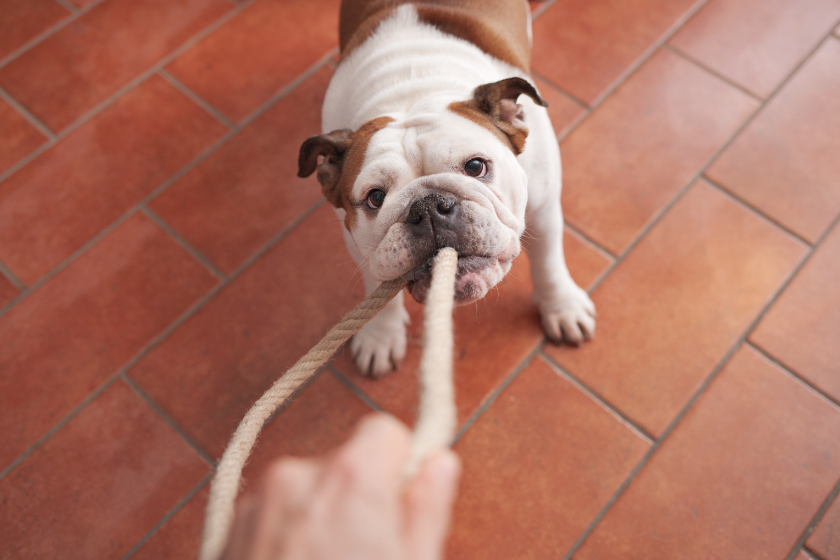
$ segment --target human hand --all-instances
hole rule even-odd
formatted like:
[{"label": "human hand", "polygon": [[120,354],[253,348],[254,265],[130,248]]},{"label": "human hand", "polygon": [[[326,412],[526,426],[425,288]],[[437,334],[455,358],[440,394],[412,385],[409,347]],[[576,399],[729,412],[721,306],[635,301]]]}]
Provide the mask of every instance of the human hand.
[{"label": "human hand", "polygon": [[410,434],[402,424],[382,413],[363,418],[350,440],[326,459],[287,458],[276,462],[269,468],[260,493],[241,499],[223,560],[437,560],[441,557],[460,470],[459,460],[452,451],[446,450],[427,459],[414,479],[405,486],[402,478],[410,441]]}]

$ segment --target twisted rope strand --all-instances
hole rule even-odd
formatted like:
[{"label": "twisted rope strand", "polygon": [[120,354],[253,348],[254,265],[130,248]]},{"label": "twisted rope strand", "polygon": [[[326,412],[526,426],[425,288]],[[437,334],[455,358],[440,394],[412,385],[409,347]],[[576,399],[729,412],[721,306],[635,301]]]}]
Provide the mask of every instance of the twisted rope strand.
[{"label": "twisted rope strand", "polygon": [[326,334],[318,344],[314,347],[271,386],[250,409],[236,430],[220,461],[211,486],[200,556],[201,560],[217,560],[223,551],[233,521],[235,500],[238,493],[242,470],[259,433],[267,419],[305,382],[354,334],[389,302],[405,285],[405,280],[397,279],[380,284],[372,294],[344,316],[341,321]]},{"label": "twisted rope strand", "polygon": [[427,296],[424,320],[424,348],[420,364],[420,398],[419,413],[405,471],[405,479],[411,479],[416,474],[423,460],[435,451],[448,447],[454,435],[457,420],[454,400],[453,371],[453,322],[454,288],[458,256],[454,249],[446,248],[438,253],[434,260],[431,285]]}]

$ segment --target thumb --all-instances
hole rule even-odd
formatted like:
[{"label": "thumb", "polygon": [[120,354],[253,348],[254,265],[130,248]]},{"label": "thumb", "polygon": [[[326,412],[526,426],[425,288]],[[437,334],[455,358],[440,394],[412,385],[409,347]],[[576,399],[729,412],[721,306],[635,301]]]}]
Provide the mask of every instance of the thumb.
[{"label": "thumb", "polygon": [[442,550],[449,523],[452,506],[455,499],[458,479],[460,475],[460,461],[456,454],[449,450],[444,450],[428,458],[408,488],[406,498],[406,510],[408,558],[412,560],[439,560],[442,556]]}]

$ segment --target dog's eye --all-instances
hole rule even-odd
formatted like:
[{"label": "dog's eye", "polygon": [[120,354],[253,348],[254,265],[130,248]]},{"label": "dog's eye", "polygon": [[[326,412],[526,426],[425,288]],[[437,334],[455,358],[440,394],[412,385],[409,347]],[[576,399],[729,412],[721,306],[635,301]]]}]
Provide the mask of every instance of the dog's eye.
[{"label": "dog's eye", "polygon": [[485,176],[487,172],[487,167],[484,161],[477,159],[471,159],[464,165],[464,170],[466,174],[472,177],[480,178]]},{"label": "dog's eye", "polygon": [[386,194],[383,190],[375,189],[368,193],[366,201],[367,206],[372,209],[377,209],[381,207],[384,201]]}]

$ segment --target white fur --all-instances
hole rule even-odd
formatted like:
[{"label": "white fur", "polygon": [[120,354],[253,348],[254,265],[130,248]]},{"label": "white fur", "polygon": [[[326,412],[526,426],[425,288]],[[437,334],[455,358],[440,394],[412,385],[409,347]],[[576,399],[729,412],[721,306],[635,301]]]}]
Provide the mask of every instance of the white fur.
[{"label": "white fur", "polygon": [[[594,334],[594,306],[586,293],[573,283],[566,266],[562,246],[563,225],[560,204],[561,171],[559,149],[547,111],[523,94],[518,101],[524,108],[529,131],[525,149],[518,159],[494,134],[446,109],[451,102],[470,99],[476,86],[516,76],[531,80],[524,72],[490,56],[472,44],[419,22],[413,5],[404,4],[338,67],[328,90],[322,113],[323,132],[347,128],[355,130],[364,123],[379,116],[390,116],[396,121],[375,135],[369,146],[362,169],[353,188],[353,196],[361,201],[372,185],[390,184],[385,203],[374,220],[359,216],[353,232],[344,231],[349,251],[360,266],[368,293],[381,281],[398,276],[408,264],[393,256],[399,243],[400,226],[409,201],[422,195],[436,176],[441,180],[433,188],[450,192],[487,224],[485,233],[496,254],[515,256],[519,250],[519,240],[527,222],[529,234],[524,241],[531,258],[534,298],[540,310],[544,327],[550,339],[578,344]],[[380,376],[399,364],[405,354],[405,324],[407,317],[400,295],[356,336],[351,344],[359,369]],[[453,163],[478,153],[494,162],[494,180],[485,183],[453,176]],[[338,209],[339,218],[344,218],[344,210]]]}]

